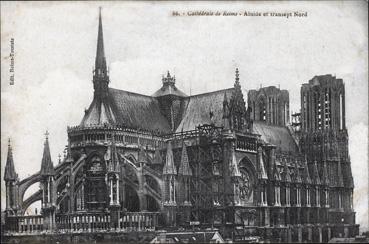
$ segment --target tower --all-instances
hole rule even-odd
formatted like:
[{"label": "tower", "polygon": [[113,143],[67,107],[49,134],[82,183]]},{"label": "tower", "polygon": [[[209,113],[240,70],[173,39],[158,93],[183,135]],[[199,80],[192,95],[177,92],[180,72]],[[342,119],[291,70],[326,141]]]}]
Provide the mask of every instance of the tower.
[{"label": "tower", "polygon": [[99,22],[97,42],[97,48],[95,61],[95,65],[93,73],[94,96],[94,98],[96,98],[101,101],[102,101],[107,98],[108,94],[109,75],[107,67],[104,49],[103,31],[102,22],[101,12],[101,8],[100,6],[99,15]]},{"label": "tower", "polygon": [[322,185],[320,191],[323,192],[323,198],[319,198],[324,205],[335,210],[330,210],[328,218],[330,222],[343,223],[355,223],[355,213],[352,209],[353,179],[351,171],[351,164],[348,152],[348,136],[345,119],[345,89],[343,80],[330,75],[314,76],[308,83],[302,85],[301,90],[301,135],[300,144],[302,152],[306,155],[310,171],[312,178],[320,178]]},{"label": "tower", "polygon": [[45,136],[46,136],[45,140],[42,160],[40,173],[41,177],[42,199],[42,214],[44,218],[44,229],[50,231],[56,228],[55,221],[55,214],[56,190],[54,186],[54,179],[55,173],[53,164],[51,159],[48,136],[49,134],[46,130]]},{"label": "tower", "polygon": [[250,90],[248,93],[248,106],[252,108],[251,115],[251,119],[255,121],[262,121],[271,124],[275,125],[286,126],[289,122],[289,94],[287,90],[282,90],[274,86],[270,86],[268,87],[263,87],[258,90]]},{"label": "tower", "polygon": [[9,138],[8,145],[8,151],[6,164],[4,174],[4,179],[6,187],[6,207],[5,212],[6,210],[7,215],[16,215],[17,213],[17,209],[19,208],[18,203],[18,180],[19,182],[18,176],[15,171],[14,163],[13,158],[12,148],[10,143],[10,139]]}]

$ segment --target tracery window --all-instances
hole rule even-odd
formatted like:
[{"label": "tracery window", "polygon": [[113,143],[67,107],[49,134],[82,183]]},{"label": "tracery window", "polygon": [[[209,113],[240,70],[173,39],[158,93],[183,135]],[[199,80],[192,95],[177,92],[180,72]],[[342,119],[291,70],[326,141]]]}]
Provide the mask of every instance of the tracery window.
[{"label": "tracery window", "polygon": [[250,176],[246,170],[245,169],[241,169],[240,171],[241,175],[241,179],[239,187],[240,189],[240,198],[241,200],[245,200],[249,199],[251,191],[252,191],[251,187]]}]

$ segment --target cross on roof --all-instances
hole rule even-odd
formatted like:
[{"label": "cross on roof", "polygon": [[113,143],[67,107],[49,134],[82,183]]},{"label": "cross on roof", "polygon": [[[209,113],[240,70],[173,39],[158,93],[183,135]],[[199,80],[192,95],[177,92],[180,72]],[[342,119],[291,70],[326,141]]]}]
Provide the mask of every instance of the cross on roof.
[{"label": "cross on roof", "polygon": [[46,134],[44,134],[46,138],[47,139],[48,139],[49,133],[47,129],[45,133]]}]

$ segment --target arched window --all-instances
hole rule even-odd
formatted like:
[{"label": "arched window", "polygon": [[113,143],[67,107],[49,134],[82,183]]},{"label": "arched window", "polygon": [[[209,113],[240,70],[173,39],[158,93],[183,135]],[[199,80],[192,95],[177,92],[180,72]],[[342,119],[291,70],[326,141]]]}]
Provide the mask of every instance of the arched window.
[{"label": "arched window", "polygon": [[240,188],[240,199],[243,200],[248,200],[252,191],[251,187],[251,183],[249,174],[245,168],[241,168],[240,170],[241,176],[241,180],[239,188]]},{"label": "arched window", "polygon": [[260,99],[259,102],[259,120],[262,121],[266,121],[266,104],[264,99]]}]

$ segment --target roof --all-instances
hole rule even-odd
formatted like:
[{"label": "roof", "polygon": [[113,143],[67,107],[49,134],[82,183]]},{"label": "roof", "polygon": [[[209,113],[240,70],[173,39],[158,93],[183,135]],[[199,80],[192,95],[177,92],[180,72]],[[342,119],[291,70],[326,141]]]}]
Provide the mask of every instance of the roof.
[{"label": "roof", "polygon": [[[200,94],[184,98],[184,109],[183,113],[182,120],[176,130],[176,132],[194,130],[198,125],[214,123],[217,126],[222,126],[223,122],[223,103],[225,95],[228,99],[231,98],[234,88],[229,88],[208,93]],[[212,118],[210,118],[210,113],[212,114]]]},{"label": "roof", "polygon": [[148,96],[117,89],[109,88],[109,92],[107,100],[100,103],[98,99],[94,99],[81,122],[81,126],[95,125],[107,123],[115,124],[116,123],[132,128],[136,128],[151,131],[156,131],[164,133],[170,133],[171,130],[168,122],[160,110],[159,104],[156,98]]},{"label": "roof", "polygon": [[82,126],[97,125],[101,125],[106,123],[109,124],[115,124],[116,122],[115,116],[109,103],[105,101],[100,101],[99,99],[95,98],[94,98],[88,110],[86,111],[84,116],[80,125]]},{"label": "roof", "polygon": [[171,127],[161,111],[157,99],[149,96],[134,93],[126,91],[109,88],[109,97],[114,112],[116,116],[117,123],[125,125],[134,128],[138,127],[145,130],[154,131],[158,131],[168,133],[171,131]]},{"label": "roof", "polygon": [[271,125],[264,122],[258,121],[254,121],[253,124],[253,129],[254,133],[259,134],[260,134],[262,139],[267,142],[272,144],[283,151],[288,152],[297,152],[298,150],[297,144],[295,142],[287,127],[283,126]]},{"label": "roof", "polygon": [[152,96],[155,97],[159,97],[163,96],[172,95],[182,97],[186,97],[187,95],[180,90],[175,86],[170,85],[166,85],[164,86],[155,92]]}]

